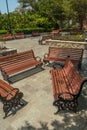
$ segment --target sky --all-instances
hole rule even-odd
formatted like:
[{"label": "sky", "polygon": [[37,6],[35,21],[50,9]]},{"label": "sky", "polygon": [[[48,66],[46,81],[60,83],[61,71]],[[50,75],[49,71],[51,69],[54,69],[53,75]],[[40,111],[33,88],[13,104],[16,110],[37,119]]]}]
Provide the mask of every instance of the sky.
[{"label": "sky", "polygon": [[[9,12],[11,12],[15,10],[15,8],[19,6],[19,2],[18,4],[17,0],[7,0],[8,2]],[[0,0],[0,10],[2,14],[5,13],[7,13],[6,0]]]}]

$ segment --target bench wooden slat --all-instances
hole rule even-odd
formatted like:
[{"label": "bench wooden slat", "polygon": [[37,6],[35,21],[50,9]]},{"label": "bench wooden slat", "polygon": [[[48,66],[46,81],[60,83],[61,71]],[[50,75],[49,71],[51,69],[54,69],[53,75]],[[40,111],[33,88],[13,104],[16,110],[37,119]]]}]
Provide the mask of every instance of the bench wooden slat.
[{"label": "bench wooden slat", "polygon": [[51,69],[50,73],[51,71],[52,82],[52,86],[54,98],[54,102],[53,104],[59,107],[58,108],[60,111],[60,107],[62,109],[67,108],[74,111],[75,110],[77,109],[77,100],[79,96],[83,85],[87,80],[84,80],[84,79],[79,72],[75,67],[73,63],[72,63],[70,59],[67,59],[63,68],[61,69]]},{"label": "bench wooden slat", "polygon": [[17,93],[19,91],[17,89],[13,89],[15,90],[11,92],[10,90],[10,93],[4,89],[2,88],[0,88],[0,93],[1,95],[0,96],[7,101],[8,101],[12,100]]},{"label": "bench wooden slat", "polygon": [[23,38],[24,38],[24,33],[23,32],[21,33],[15,33],[14,36],[16,39]]},{"label": "bench wooden slat", "polygon": [[31,57],[30,60],[28,56],[25,57],[16,58],[14,59],[6,61],[8,62],[3,63],[0,65],[2,69],[5,65],[5,67],[8,66],[15,64],[13,65],[18,64],[21,62],[33,60],[34,58]]},{"label": "bench wooden slat", "polygon": [[27,55],[31,53],[32,53],[33,58],[34,57],[33,50],[29,50],[27,51],[21,52],[14,54],[8,55],[3,57],[2,55],[0,58],[0,62],[7,61],[10,59],[12,60],[12,58],[16,58],[14,57],[18,56],[16,57],[25,56],[26,53]]},{"label": "bench wooden slat", "polygon": [[[60,82],[62,90],[62,94],[64,92],[66,93],[61,96],[63,99],[71,99],[73,97],[71,95],[67,94],[65,94],[69,92],[68,84],[69,86],[71,85],[67,83],[69,82],[68,81],[63,73],[63,69],[60,74],[63,76],[59,78],[62,79],[60,81],[62,82]],[[59,95],[61,93],[60,91]]]},{"label": "bench wooden slat", "polygon": [[12,69],[12,66],[9,70],[8,67],[6,70],[5,68],[1,70],[4,72],[6,73],[4,74],[10,75],[18,72],[24,70],[33,66],[33,67],[41,64],[41,62],[35,62],[37,63],[34,62],[30,64],[30,61],[28,64],[28,61],[25,65],[25,63],[17,66],[14,66]]},{"label": "bench wooden slat", "polygon": [[0,61],[0,66],[2,74],[4,78],[4,79],[8,81],[8,79],[9,77],[14,75],[14,76],[27,70],[30,70],[32,68],[36,68],[37,66],[41,67],[43,63],[39,60],[37,60],[34,54],[33,50],[29,50],[29,51],[22,52],[8,56],[2,58],[2,56],[0,59],[1,63]]},{"label": "bench wooden slat", "polygon": [[0,78],[0,96],[1,100],[3,103],[3,110],[5,113],[5,118],[7,116],[10,111],[11,111],[13,107],[17,107],[18,105],[23,105],[23,103],[21,104],[21,100],[23,96],[23,93],[18,90],[20,89],[16,88],[13,88],[13,87],[2,80]]},{"label": "bench wooden slat", "polygon": [[16,60],[20,60],[21,57],[23,59],[28,57],[31,58],[35,59],[34,58],[32,54],[32,52],[29,52],[29,54],[26,54],[26,53],[22,55],[23,54],[18,55],[14,55],[12,58],[12,56],[6,57],[6,60],[4,57],[3,61],[0,61],[0,65],[6,63],[8,63],[8,59],[10,61]]},{"label": "bench wooden slat", "polygon": [[32,59],[31,60],[29,59],[20,60],[22,59],[18,60],[18,62],[16,61],[17,62],[13,61],[15,62],[9,62],[9,64],[3,66],[2,64],[1,68],[4,70],[9,69],[9,68],[13,68],[19,66],[20,66],[20,63],[22,66],[23,62],[25,64],[26,63],[30,63],[31,61],[34,62],[36,61]]},{"label": "bench wooden slat", "polygon": [[3,40],[12,40],[13,38],[14,37],[10,34],[5,34],[3,35],[2,36]]},{"label": "bench wooden slat", "polygon": [[70,57],[70,59],[74,64],[78,64],[78,67],[81,67],[82,58],[83,56],[83,52],[84,50],[83,49],[75,48],[63,48],[53,47],[49,47],[48,56],[43,55],[45,56],[44,57],[43,61],[46,62],[51,62],[49,61],[56,62],[61,62],[61,61],[65,62],[66,58],[69,57]]},{"label": "bench wooden slat", "polygon": [[[12,87],[6,83],[1,80],[0,81],[0,91],[3,93],[0,93],[1,95],[1,97],[6,97],[7,95],[9,96],[5,99],[7,100],[11,100],[13,96],[14,97],[18,91],[18,89],[13,89],[13,87]],[[8,92],[10,92],[9,95],[8,94]]]}]

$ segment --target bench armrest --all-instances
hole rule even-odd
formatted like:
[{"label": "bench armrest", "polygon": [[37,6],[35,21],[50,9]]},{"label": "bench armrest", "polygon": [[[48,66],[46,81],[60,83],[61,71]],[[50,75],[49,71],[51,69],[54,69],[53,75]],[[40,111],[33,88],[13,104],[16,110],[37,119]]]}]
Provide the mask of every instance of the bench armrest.
[{"label": "bench armrest", "polygon": [[[61,96],[64,94],[70,95],[71,98],[70,99],[71,100],[75,99],[77,96],[77,95],[72,94],[69,92],[65,92],[58,94],[58,98],[63,100],[65,99]],[[68,100],[69,100],[69,99],[68,99]]]},{"label": "bench armrest", "polygon": [[44,58],[48,57],[48,53],[45,53],[44,56]]},{"label": "bench armrest", "polygon": [[38,55],[37,57],[35,57],[37,61],[41,61],[41,59]]}]

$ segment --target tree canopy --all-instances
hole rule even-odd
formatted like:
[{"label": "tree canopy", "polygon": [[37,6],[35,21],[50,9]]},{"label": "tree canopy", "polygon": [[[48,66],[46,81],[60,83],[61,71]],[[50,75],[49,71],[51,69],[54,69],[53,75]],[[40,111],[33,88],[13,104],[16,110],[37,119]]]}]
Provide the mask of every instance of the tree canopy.
[{"label": "tree canopy", "polygon": [[[16,8],[13,12],[10,13],[10,21],[12,29],[27,28],[35,28],[37,27],[47,29],[52,29],[56,27],[56,24],[57,22],[61,29],[64,28],[69,28],[73,27],[73,29],[78,22],[79,26],[79,30],[80,28],[82,31],[84,22],[85,21],[87,20],[87,0],[77,0],[79,1],[73,0],[18,0],[20,6]],[[10,29],[9,28],[8,21],[8,14],[1,14],[0,12],[0,28],[6,30]]]}]

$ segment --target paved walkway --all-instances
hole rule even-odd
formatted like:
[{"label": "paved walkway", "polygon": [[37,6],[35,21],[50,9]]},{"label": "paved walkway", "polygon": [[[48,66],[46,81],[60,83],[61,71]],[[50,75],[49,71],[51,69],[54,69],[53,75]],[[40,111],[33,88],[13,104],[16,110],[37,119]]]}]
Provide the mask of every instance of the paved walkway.
[{"label": "paved walkway", "polygon": [[[45,67],[44,70],[38,73],[19,81],[11,85],[14,87],[18,87],[24,94],[24,95],[23,99],[27,102],[26,106],[19,110],[18,110],[16,114],[12,115],[11,115],[5,119],[3,119],[4,114],[2,108],[2,104],[0,101],[0,130],[74,130],[87,130],[87,89],[85,86],[83,89],[83,94],[80,96],[79,101],[79,110],[81,110],[77,113],[62,111],[57,115],[54,115],[54,112],[56,112],[56,108],[52,105],[53,101],[52,85],[51,78],[49,71],[50,69],[49,67]],[[43,55],[48,52],[48,49],[49,45],[39,45],[38,43],[39,37],[35,37],[35,38],[32,37],[24,39],[8,41],[6,45],[7,47],[12,48],[17,48],[18,52],[33,49],[35,53],[35,56],[39,56],[43,59]],[[86,76],[86,69],[87,71],[86,64],[87,66],[86,60],[87,54],[85,50],[83,63],[82,70],[82,74]],[[3,79],[1,75],[0,74],[0,78]]]}]

